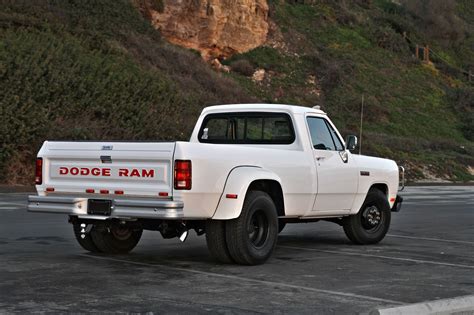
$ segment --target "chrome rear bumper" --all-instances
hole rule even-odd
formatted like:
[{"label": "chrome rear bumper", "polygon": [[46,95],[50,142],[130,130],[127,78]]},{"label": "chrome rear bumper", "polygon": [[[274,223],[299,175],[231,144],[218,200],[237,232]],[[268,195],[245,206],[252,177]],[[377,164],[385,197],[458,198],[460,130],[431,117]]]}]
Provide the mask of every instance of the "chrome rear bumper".
[{"label": "chrome rear bumper", "polygon": [[[88,198],[82,197],[39,196],[32,195],[28,197],[28,212],[35,212],[65,214],[77,216],[84,218],[104,219],[115,218],[133,218],[160,219],[178,219],[184,217],[183,209],[184,205],[182,201],[161,200],[151,199],[112,199],[111,215],[103,216],[88,213]],[[95,199],[108,199],[106,198],[92,198]]]}]

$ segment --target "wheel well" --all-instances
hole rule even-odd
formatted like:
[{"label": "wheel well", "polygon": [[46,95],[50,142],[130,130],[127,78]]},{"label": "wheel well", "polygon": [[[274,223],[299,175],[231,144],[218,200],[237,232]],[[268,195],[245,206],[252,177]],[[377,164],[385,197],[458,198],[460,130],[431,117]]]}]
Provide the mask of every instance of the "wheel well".
[{"label": "wheel well", "polygon": [[382,184],[380,183],[378,184],[374,184],[370,187],[369,191],[375,189],[379,190],[385,194],[387,197],[388,193],[388,186],[386,184]]},{"label": "wheel well", "polygon": [[265,192],[270,195],[275,204],[277,211],[277,216],[285,216],[284,203],[282,188],[278,182],[274,180],[256,180],[251,183],[247,191],[261,191]]}]

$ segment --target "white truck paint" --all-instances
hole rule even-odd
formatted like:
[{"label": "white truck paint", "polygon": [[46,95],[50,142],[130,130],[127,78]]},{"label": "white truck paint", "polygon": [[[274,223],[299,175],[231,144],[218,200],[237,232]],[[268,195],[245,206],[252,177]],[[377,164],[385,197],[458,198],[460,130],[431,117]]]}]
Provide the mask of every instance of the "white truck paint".
[{"label": "white truck paint", "polygon": [[[275,204],[280,221],[310,220],[345,217],[357,214],[363,205],[369,190],[376,188],[383,192],[389,208],[399,209],[397,195],[399,175],[397,164],[391,160],[351,154],[339,132],[324,112],[318,109],[286,105],[254,104],[213,106],[204,109],[197,122],[189,142],[53,142],[46,141],[37,155],[42,161],[37,176],[42,176],[41,182],[36,185],[38,196],[30,196],[29,211],[69,214],[74,222],[85,222],[92,225],[115,220],[124,223],[145,219],[162,224],[167,220],[174,220],[184,225],[195,222],[200,230],[199,222],[207,220],[233,221],[240,217],[249,188],[258,181],[264,181],[262,185]],[[226,138],[230,132],[234,140],[224,141],[239,141],[237,133],[241,132],[245,122],[245,133],[247,138],[252,123],[262,121],[261,142],[268,136],[268,143],[204,143],[208,131],[201,128],[208,118],[226,114]],[[191,161],[191,190],[177,189],[175,162],[180,160]],[[295,134],[290,143],[279,143],[279,138],[272,134],[264,134],[265,122],[272,131],[286,128],[285,121],[280,114],[287,116]],[[315,148],[314,137],[319,141],[319,137],[315,132],[323,123],[321,119],[325,120],[335,148],[340,144],[338,149]],[[88,206],[89,199],[110,201],[110,211],[104,214],[90,213]],[[281,138],[289,139],[292,135],[284,134]],[[267,113],[277,118],[265,118]],[[210,127],[211,133],[218,129]],[[221,120],[216,118],[215,125]]]}]

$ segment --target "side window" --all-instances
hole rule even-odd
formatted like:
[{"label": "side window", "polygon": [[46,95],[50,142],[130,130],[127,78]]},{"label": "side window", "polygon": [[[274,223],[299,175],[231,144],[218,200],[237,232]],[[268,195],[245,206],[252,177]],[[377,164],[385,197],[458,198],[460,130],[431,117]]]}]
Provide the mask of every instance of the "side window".
[{"label": "side window", "polygon": [[340,151],[344,150],[344,147],[336,132],[330,124],[326,121],[325,121],[328,127],[331,132],[332,137],[336,147],[336,150]]},{"label": "side window", "polygon": [[337,150],[333,140],[330,129],[323,118],[313,117],[308,117],[307,120],[314,149],[321,150]]}]

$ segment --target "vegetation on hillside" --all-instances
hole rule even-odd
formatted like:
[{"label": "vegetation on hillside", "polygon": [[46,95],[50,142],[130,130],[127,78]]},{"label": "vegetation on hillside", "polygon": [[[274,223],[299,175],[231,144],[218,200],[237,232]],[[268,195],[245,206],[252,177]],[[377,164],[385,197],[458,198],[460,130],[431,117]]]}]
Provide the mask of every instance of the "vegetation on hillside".
[{"label": "vegetation on hillside", "polygon": [[16,0],[12,1],[2,1],[0,15],[0,85],[2,93],[0,103],[0,182],[31,183],[35,155],[44,140],[49,139],[87,140],[93,139],[152,140],[187,139],[197,117],[203,106],[222,103],[243,102],[252,100],[235,82],[216,73],[194,53],[168,44],[160,38],[159,34],[140,14],[130,1],[58,0]]},{"label": "vegetation on hillside", "polygon": [[[474,69],[474,6],[471,0],[446,1],[440,0],[401,1],[402,6],[387,0],[270,0],[272,26],[268,45],[223,61],[234,69],[230,74],[216,73],[193,52],[166,43],[134,6],[130,0],[14,0],[0,0],[0,145],[0,182],[31,183],[34,156],[45,139],[85,140],[90,139],[153,140],[187,139],[201,108],[214,104],[257,101],[310,105],[321,104],[344,133],[358,133],[360,103],[363,95],[365,119],[362,153],[385,156],[407,165],[411,179],[433,176],[456,180],[474,180],[467,167],[474,167],[474,117],[473,110],[474,88],[462,70]],[[416,44],[430,46],[434,52],[431,65],[414,58]],[[250,78],[257,68],[266,70],[264,80],[256,83]],[[161,9],[162,1],[150,1],[158,5]]]},{"label": "vegetation on hillside", "polygon": [[[275,1],[271,3],[271,17],[278,27],[276,33],[269,35],[277,39],[271,47],[261,47],[247,53],[234,56],[226,62],[231,65],[237,61],[250,63],[254,69],[264,68],[268,77],[255,85],[248,76],[233,73],[235,78],[255,94],[267,101],[285,103],[295,103],[307,105],[321,104],[345,134],[358,133],[362,98],[364,96],[364,133],[362,141],[362,152],[391,158],[408,166],[411,180],[428,177],[456,180],[474,180],[468,169],[474,165],[474,114],[473,109],[474,87],[464,71],[474,68],[474,36],[472,20],[474,3],[467,1],[448,1],[436,0],[402,1],[402,6],[389,0],[327,1]],[[421,46],[429,45],[432,50],[430,57],[432,63],[425,63],[415,57],[416,44]]]}]

